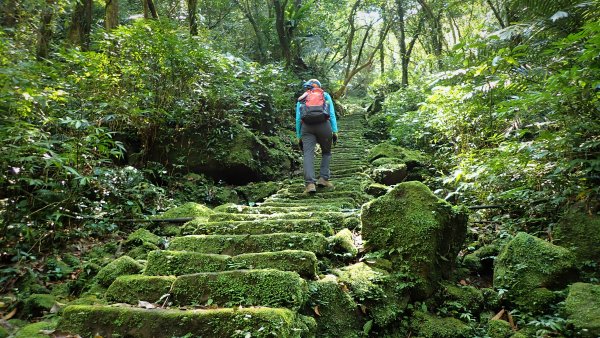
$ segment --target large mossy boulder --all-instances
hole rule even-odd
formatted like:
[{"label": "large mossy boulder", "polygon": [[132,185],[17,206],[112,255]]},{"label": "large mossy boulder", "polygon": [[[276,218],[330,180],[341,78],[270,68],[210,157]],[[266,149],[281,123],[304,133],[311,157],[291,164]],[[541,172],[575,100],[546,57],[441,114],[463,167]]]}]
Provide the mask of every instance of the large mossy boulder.
[{"label": "large mossy boulder", "polygon": [[[151,160],[161,163],[183,166],[186,171],[204,174],[216,180],[222,180],[228,183],[241,185],[246,183],[263,179],[267,180],[276,178],[280,173],[289,172],[292,164],[292,158],[285,146],[277,137],[258,137],[245,127],[239,124],[224,123],[216,128],[189,128],[175,132],[171,130],[161,130],[162,135],[158,135],[159,139],[167,140],[169,142],[157,142],[150,150]],[[211,143],[206,142],[211,139]]]},{"label": "large mossy boulder", "polygon": [[577,276],[575,268],[575,257],[569,250],[555,245],[536,237],[523,232],[520,232],[504,246],[497,258],[494,271],[494,288],[507,290],[506,298],[523,311],[538,313],[547,309],[548,305],[556,301],[553,290],[560,290],[567,286]]},{"label": "large mossy boulder", "polygon": [[566,213],[561,219],[555,227],[554,232],[554,243],[569,249],[575,254],[580,263],[587,262],[593,262],[596,266],[600,267],[600,217],[597,215],[592,215],[577,208],[574,208]]},{"label": "large mossy boulder", "polygon": [[587,338],[600,337],[600,285],[596,285],[585,283],[575,283],[569,287],[569,293],[565,302],[565,310],[569,323],[574,327],[576,336]]},{"label": "large mossy boulder", "polygon": [[386,185],[392,185],[400,183],[405,180],[408,175],[407,165],[403,163],[397,164],[389,163],[391,164],[384,164],[373,169],[373,178],[375,182]]},{"label": "large mossy boulder", "polygon": [[448,276],[457,255],[466,237],[467,211],[461,207],[455,207],[436,197],[423,183],[412,181],[399,184],[387,194],[364,205],[362,209],[363,239],[367,241],[365,247],[367,252],[378,253],[391,261],[393,271],[402,273],[409,278],[413,284],[412,297],[423,298],[431,295],[442,277]]},{"label": "large mossy boulder", "polygon": [[213,212],[210,208],[202,204],[192,202],[188,202],[180,206],[172,208],[159,215],[155,216],[155,218],[160,219],[166,219],[189,218],[196,218],[207,219]]}]

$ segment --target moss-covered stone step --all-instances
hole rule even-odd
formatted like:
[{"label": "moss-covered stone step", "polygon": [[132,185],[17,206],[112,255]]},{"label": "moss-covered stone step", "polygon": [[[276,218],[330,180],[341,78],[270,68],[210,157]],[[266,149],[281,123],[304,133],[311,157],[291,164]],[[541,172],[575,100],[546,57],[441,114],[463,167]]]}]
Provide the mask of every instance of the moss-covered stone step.
[{"label": "moss-covered stone step", "polygon": [[318,207],[319,206],[337,206],[341,208],[349,208],[354,207],[360,204],[351,198],[332,198],[324,199],[316,197],[310,197],[310,196],[305,199],[301,200],[294,200],[282,198],[281,199],[275,198],[271,198],[266,200],[261,206],[301,206],[305,205]]},{"label": "moss-covered stone step", "polygon": [[220,234],[220,235],[231,234],[261,234],[291,232],[305,233],[321,233],[328,236],[333,234],[333,229],[331,225],[328,221],[315,218],[311,219],[282,219],[260,220],[234,221],[228,221],[206,222],[203,220],[194,220],[185,224],[181,234],[207,235]]},{"label": "moss-covered stone step", "polygon": [[176,276],[204,272],[214,272],[238,269],[275,269],[283,271],[291,271],[297,273],[304,278],[315,278],[317,271],[318,260],[313,252],[294,250],[288,250],[272,252],[251,253],[233,256],[182,251],[174,251],[158,250],[149,253],[144,275],[167,276],[172,275]]},{"label": "moss-covered stone step", "polygon": [[149,310],[140,308],[117,306],[100,306],[74,305],[65,308],[58,326],[58,330],[87,337],[98,335],[105,337],[160,338],[182,337],[190,334],[196,337],[208,337],[221,338],[237,336],[266,337],[309,337],[316,326],[314,319],[299,315],[295,312],[287,309],[262,308],[231,308],[196,310],[156,309]]},{"label": "moss-covered stone step", "polygon": [[193,235],[173,238],[169,245],[168,249],[175,251],[188,251],[206,253],[232,255],[238,255],[246,253],[271,252],[293,249],[312,252],[318,255],[324,254],[327,248],[328,244],[327,238],[321,234],[317,233],[279,233],[275,234],[253,235]]},{"label": "moss-covered stone step", "polygon": [[276,214],[288,212],[340,212],[340,208],[336,206],[318,205],[300,206],[292,207],[288,206],[284,207],[273,207],[265,206],[261,205],[257,207],[246,206],[230,204],[220,206],[216,209],[220,212],[234,213],[245,214]]},{"label": "moss-covered stone step", "polygon": [[344,191],[335,189],[327,191],[327,189],[321,193],[312,195],[305,194],[302,192],[291,192],[283,191],[272,196],[266,201],[275,200],[311,200],[309,199],[318,200],[327,200],[339,198],[349,198],[355,200],[361,200],[365,198],[366,194],[362,191],[350,190],[346,190]]},{"label": "moss-covered stone step", "polygon": [[225,307],[238,306],[254,306],[283,307],[297,310],[305,303],[308,297],[308,289],[307,282],[294,272],[282,271],[271,269],[262,269],[260,270],[239,270],[209,273],[201,273],[178,276],[172,287],[171,293],[176,304],[184,305],[195,304],[214,304]]},{"label": "moss-covered stone step", "polygon": [[340,212],[334,212],[327,211],[323,212],[291,212],[285,213],[263,214],[251,214],[229,213],[215,213],[208,219],[211,221],[241,221],[262,220],[285,219],[320,219],[329,222],[334,228],[338,228],[344,221],[348,214]]},{"label": "moss-covered stone step", "polygon": [[110,302],[136,304],[140,301],[146,301],[152,303],[158,302],[164,296],[170,292],[172,286],[176,279],[174,276],[155,276],[133,275],[119,276],[108,288],[105,295],[106,300]]}]

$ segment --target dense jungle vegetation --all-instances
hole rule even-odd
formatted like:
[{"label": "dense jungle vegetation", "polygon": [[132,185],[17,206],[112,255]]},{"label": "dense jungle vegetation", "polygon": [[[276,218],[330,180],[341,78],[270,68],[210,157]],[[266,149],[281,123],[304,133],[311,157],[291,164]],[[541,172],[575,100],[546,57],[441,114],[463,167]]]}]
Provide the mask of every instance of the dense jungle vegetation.
[{"label": "dense jungle vegetation", "polygon": [[[424,153],[431,159],[425,182],[437,196],[453,204],[485,207],[472,210],[469,236],[484,242],[510,237],[521,231],[551,241],[560,216],[575,207],[597,217],[600,193],[600,1],[594,0],[213,0],[4,0],[0,5],[0,290],[0,314],[10,320],[22,299],[35,292],[22,286],[33,279],[48,284],[81,277],[87,266],[75,271],[49,259],[64,252],[83,252],[107,239],[132,231],[132,219],[145,219],[192,200],[212,207],[231,202],[253,205],[266,183],[299,176],[301,155],[295,148],[294,105],[305,80],[318,77],[335,99],[341,121],[349,110],[366,109],[367,137],[374,143],[386,142]],[[539,326],[539,336],[558,336],[564,329],[564,319],[554,313],[540,317],[521,317]],[[589,282],[598,283],[598,261],[586,258],[579,263]],[[444,311],[470,312],[449,308]]]}]

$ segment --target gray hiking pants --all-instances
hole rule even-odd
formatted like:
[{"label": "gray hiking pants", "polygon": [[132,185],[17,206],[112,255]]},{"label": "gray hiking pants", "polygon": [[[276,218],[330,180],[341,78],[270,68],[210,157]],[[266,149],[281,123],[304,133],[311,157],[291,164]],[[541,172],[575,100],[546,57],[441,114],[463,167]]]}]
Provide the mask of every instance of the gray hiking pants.
[{"label": "gray hiking pants", "polygon": [[317,143],[321,146],[322,156],[320,168],[320,176],[326,180],[329,180],[330,176],[330,171],[329,167],[331,159],[332,139],[332,129],[329,121],[325,121],[325,122],[313,125],[302,124],[301,131],[301,136],[303,144],[303,153],[304,157],[303,166],[305,183],[307,184],[316,182],[314,169],[315,153],[315,148]]}]

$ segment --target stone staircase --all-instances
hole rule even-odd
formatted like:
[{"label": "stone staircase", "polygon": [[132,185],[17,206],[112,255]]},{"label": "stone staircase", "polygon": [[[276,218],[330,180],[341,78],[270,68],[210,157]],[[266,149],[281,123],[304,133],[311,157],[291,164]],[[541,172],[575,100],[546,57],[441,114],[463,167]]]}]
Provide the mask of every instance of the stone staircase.
[{"label": "stone staircase", "polygon": [[[165,250],[156,250],[149,253],[142,274],[126,274],[115,278],[105,291],[105,298],[110,305],[71,305],[64,309],[59,325],[59,330],[84,336],[121,337],[296,337],[335,336],[335,327],[319,323],[327,316],[325,309],[317,310],[313,304],[326,304],[326,300],[321,299],[314,284],[327,279],[317,277],[326,275],[329,270],[343,266],[357,254],[356,237],[360,224],[358,213],[360,205],[372,198],[363,192],[370,179],[362,173],[367,166],[364,132],[364,115],[358,112],[340,119],[340,141],[334,149],[331,167],[334,189],[319,189],[316,195],[305,195],[303,180],[299,178],[287,181],[281,190],[256,206],[226,205],[216,208],[210,216],[186,223],[182,228],[182,236],[171,238]],[[139,307],[142,300],[152,305]],[[334,281],[326,285],[337,287]]]}]

